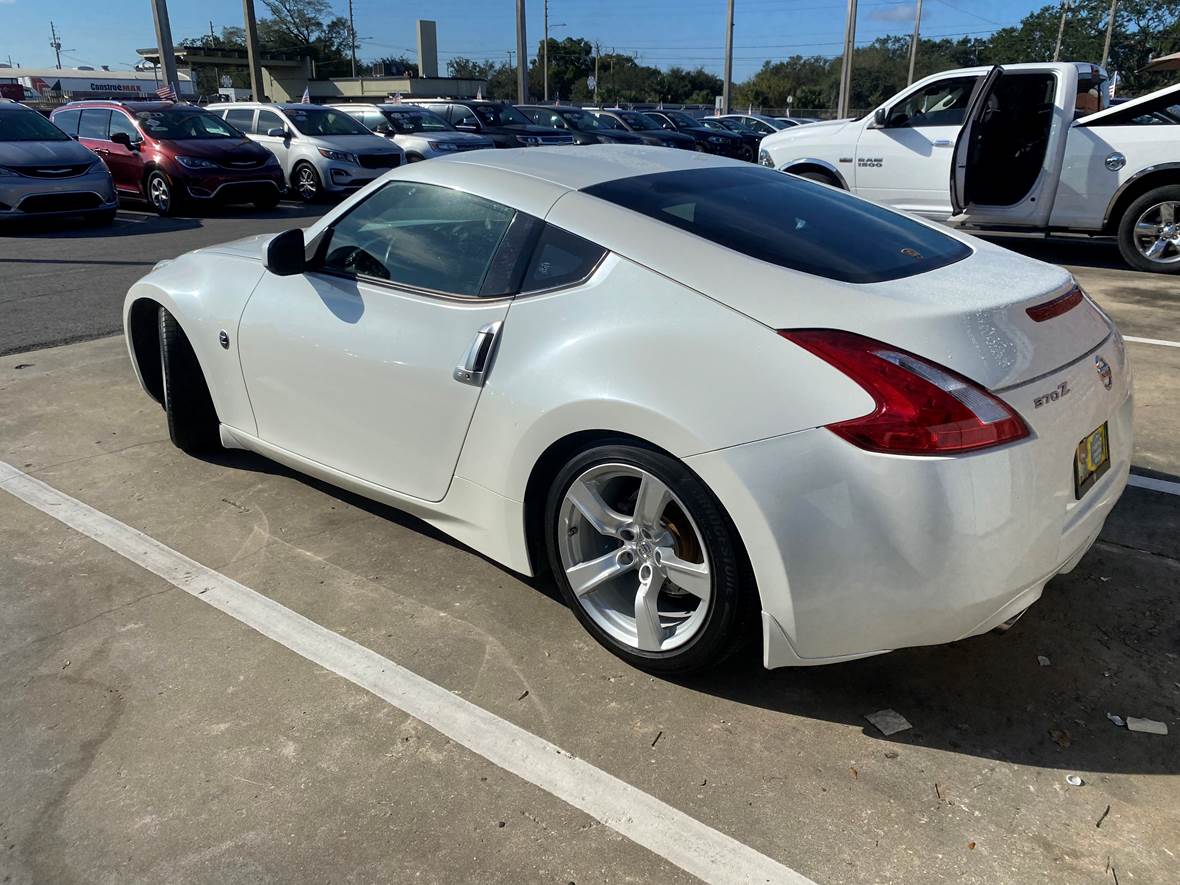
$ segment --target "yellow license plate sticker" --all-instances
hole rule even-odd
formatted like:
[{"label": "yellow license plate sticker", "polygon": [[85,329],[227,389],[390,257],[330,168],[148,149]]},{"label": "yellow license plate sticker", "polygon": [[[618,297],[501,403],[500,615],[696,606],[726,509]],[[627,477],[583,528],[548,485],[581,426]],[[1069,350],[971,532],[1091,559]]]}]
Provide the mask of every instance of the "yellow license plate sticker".
[{"label": "yellow license plate sticker", "polygon": [[1104,423],[1080,441],[1075,451],[1074,466],[1075,496],[1080,499],[1110,467],[1110,456],[1108,434],[1108,424]]}]

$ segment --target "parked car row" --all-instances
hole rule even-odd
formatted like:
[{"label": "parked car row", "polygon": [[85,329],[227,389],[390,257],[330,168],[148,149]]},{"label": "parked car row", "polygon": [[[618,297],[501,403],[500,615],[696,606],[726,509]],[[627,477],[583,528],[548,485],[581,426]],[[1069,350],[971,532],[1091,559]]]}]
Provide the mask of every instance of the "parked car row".
[{"label": "parked car row", "polygon": [[570,106],[520,105],[487,100],[423,99],[411,103],[341,103],[330,105],[249,102],[217,103],[204,106],[164,101],[86,100],[56,108],[48,120],[20,103],[5,102],[0,146],[0,215],[83,214],[96,220],[113,219],[120,196],[146,200],[157,213],[170,216],[183,207],[247,203],[261,210],[273,209],[285,192],[306,202],[350,194],[398,165],[475,149],[598,144],[641,144],[688,149],[755,162],[762,137],[784,126],[773,118],[739,114],[699,119],[679,110],[584,109]]}]

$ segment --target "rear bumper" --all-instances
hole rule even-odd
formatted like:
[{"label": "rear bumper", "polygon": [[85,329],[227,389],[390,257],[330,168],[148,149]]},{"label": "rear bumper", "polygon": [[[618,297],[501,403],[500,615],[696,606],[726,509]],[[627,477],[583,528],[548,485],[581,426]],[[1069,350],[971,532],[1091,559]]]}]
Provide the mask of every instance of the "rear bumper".
[{"label": "rear bumper", "polygon": [[[989,631],[1033,604],[1050,578],[1073,567],[1096,538],[1127,483],[1133,442],[1130,376],[1115,333],[1099,350],[1115,370],[1111,390],[1104,389],[1089,355],[1048,378],[1002,395],[1025,416],[1034,434],[1019,443],[967,456],[922,458],[885,455],[861,451],[822,427],[685,459],[721,498],[744,540],[757,579],[764,615],[764,658],[767,667],[828,663],[875,654],[902,647],[944,643]],[[1108,422],[1112,466],[1079,501],[1074,497],[1073,451],[1084,436],[1104,422]],[[1044,386],[1051,390],[1061,378],[1070,381],[1076,399],[1054,414],[1026,414],[1022,402]]]}]

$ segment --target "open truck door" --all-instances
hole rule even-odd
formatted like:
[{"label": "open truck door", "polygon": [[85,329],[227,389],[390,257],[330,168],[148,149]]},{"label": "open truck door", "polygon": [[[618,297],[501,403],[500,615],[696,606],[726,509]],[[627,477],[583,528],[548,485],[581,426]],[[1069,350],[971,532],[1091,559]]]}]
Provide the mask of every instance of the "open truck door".
[{"label": "open truck door", "polygon": [[1047,64],[1006,70],[996,65],[979,82],[965,111],[964,122],[956,141],[950,175],[950,193],[955,222],[993,227],[1042,228],[1048,224],[1057,188],[1068,132],[1073,122],[1077,85],[1076,70],[1068,64]]}]

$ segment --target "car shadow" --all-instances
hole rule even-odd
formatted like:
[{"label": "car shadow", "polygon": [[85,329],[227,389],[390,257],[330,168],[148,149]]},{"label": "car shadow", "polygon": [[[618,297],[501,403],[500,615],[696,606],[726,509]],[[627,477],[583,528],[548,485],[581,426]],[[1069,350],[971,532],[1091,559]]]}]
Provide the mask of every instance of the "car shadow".
[{"label": "car shadow", "polygon": [[[31,218],[0,225],[0,238],[9,237],[57,239],[107,239],[128,237],[168,231],[191,230],[202,226],[200,220],[193,218],[160,218],[152,215],[150,222],[129,218],[121,211],[114,222],[101,224],[70,217],[48,218]],[[89,260],[80,263],[94,263]]]},{"label": "car shadow", "polygon": [[[1180,511],[1169,496],[1130,488],[1110,517],[1101,538],[1073,572],[1050,581],[1041,600],[1006,633],[985,635],[945,645],[913,648],[842,664],[768,671],[761,666],[760,647],[753,634],[749,649],[709,673],[672,681],[686,689],[763,710],[856,726],[888,752],[914,745],[1001,762],[1086,773],[1180,773],[1180,753],[1176,748],[1176,723],[1180,716],[1180,594],[1175,593],[1180,547]],[[457,549],[473,551],[414,516],[301,474],[253,453],[227,450],[207,459],[225,467],[288,477],[357,508]],[[1107,713],[1169,721],[1173,733],[1167,736],[1134,733],[1109,721]],[[913,728],[886,738],[863,718],[885,708],[899,711]],[[476,553],[497,568],[553,600],[565,604],[551,576],[526,578]],[[1143,547],[1141,529],[1159,523],[1158,547]],[[1142,539],[1134,548],[1125,541],[1129,536]]]}]

